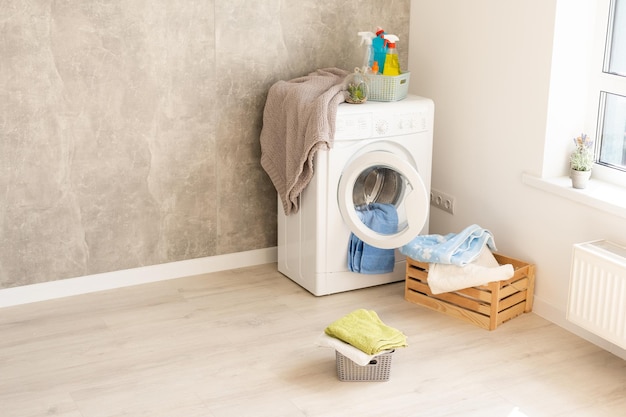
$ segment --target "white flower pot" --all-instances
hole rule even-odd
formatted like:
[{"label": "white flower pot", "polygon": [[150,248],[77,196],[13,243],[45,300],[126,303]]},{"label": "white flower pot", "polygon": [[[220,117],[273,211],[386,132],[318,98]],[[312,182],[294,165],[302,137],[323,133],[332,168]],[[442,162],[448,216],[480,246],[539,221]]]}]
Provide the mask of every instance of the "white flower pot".
[{"label": "white flower pot", "polygon": [[573,188],[578,189],[582,189],[586,188],[586,187],[591,175],[591,170],[587,171],[579,171],[571,169],[570,172],[570,176],[572,183]]}]

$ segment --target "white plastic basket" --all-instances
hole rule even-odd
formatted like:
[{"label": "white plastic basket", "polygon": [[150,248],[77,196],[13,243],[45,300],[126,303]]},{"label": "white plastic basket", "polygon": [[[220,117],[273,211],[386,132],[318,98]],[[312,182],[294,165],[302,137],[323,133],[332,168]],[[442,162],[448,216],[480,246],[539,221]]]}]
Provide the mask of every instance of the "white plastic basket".
[{"label": "white plastic basket", "polygon": [[336,350],[336,365],[338,378],[342,381],[361,381],[365,382],[376,381],[388,381],[390,374],[392,355],[393,351],[375,356],[373,360],[365,366],[360,366]]},{"label": "white plastic basket", "polygon": [[373,75],[369,76],[369,91],[368,100],[385,102],[390,101],[398,101],[407,97],[410,78],[410,71],[397,76]]}]

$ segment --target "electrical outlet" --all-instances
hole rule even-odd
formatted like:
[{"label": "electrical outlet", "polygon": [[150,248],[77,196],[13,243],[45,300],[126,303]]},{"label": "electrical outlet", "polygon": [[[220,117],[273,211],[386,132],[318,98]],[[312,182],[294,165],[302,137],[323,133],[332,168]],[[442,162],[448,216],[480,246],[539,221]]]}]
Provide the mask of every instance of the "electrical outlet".
[{"label": "electrical outlet", "polygon": [[447,212],[454,215],[455,201],[454,197],[440,191],[431,188],[430,197],[430,201],[431,205]]}]

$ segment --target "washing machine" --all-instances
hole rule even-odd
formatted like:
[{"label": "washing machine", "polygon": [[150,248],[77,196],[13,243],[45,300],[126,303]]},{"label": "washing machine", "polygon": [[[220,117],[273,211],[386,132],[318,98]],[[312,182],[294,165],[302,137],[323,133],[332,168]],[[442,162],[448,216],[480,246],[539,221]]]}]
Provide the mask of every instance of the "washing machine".
[{"label": "washing machine", "polygon": [[[434,104],[431,99],[410,95],[405,99],[395,102],[367,102],[363,104],[340,103],[337,113],[333,149],[317,151],[314,157],[314,176],[300,196],[300,210],[286,217],[279,200],[278,208],[278,271],[314,295],[319,296],[400,281],[405,279],[405,258],[397,249],[417,236],[428,232],[433,136]],[[352,234],[373,247],[395,250],[393,271],[377,274],[353,273],[348,266],[348,250]],[[397,214],[397,232],[388,234],[379,233],[366,226],[359,215],[360,210],[372,203],[394,204]]]}]

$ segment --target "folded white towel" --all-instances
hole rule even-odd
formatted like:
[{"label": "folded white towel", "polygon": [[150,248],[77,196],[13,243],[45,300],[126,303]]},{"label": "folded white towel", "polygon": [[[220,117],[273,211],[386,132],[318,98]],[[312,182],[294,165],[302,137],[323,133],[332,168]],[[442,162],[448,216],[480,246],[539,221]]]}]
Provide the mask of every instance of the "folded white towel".
[{"label": "folded white towel", "polygon": [[318,338],[317,345],[323,347],[329,347],[334,349],[360,366],[365,366],[378,355],[392,352],[390,351],[385,351],[378,353],[375,355],[369,355],[359,349],[348,344],[339,339],[335,338],[324,333]]},{"label": "folded white towel", "polygon": [[490,282],[504,280],[511,278],[514,274],[514,269],[511,264],[499,265],[497,261],[488,247],[484,247],[479,256],[475,261],[469,264],[462,266],[435,263],[429,264],[428,278],[428,282],[430,289],[433,294],[437,294],[454,291],[461,289],[488,284]]}]

